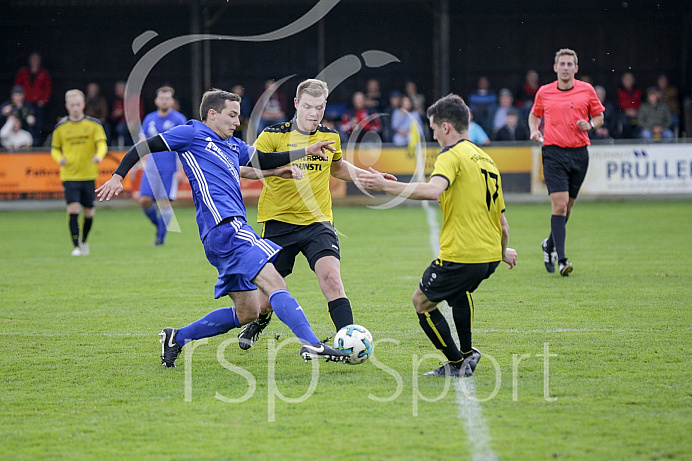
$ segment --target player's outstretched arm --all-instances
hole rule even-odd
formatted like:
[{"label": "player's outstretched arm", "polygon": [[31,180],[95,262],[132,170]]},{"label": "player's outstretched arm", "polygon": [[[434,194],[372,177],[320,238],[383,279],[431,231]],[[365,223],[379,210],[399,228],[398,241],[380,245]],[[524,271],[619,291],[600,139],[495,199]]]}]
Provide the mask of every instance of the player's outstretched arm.
[{"label": "player's outstretched arm", "polygon": [[[338,179],[353,182],[357,178],[363,174],[369,174],[369,172],[358,167],[343,159],[331,163],[330,171],[331,175]],[[371,168],[372,172],[382,175],[386,179],[393,181],[397,181],[396,176],[388,173],[382,173]]]},{"label": "player's outstretched arm", "polygon": [[240,176],[243,178],[256,180],[264,178],[262,177],[274,176],[286,179],[303,179],[303,174],[301,169],[294,165],[287,165],[282,167],[276,168],[269,170],[260,170],[247,166],[240,166]]},{"label": "player's outstretched arm", "polygon": [[110,200],[114,195],[117,196],[122,190],[122,181],[132,167],[144,156],[152,152],[160,152],[170,150],[159,134],[144,141],[141,141],[131,147],[121,161],[112,178],[96,190],[99,201]]},{"label": "player's outstretched arm", "polygon": [[360,188],[377,191],[383,191],[389,194],[416,200],[437,200],[449,185],[447,179],[441,176],[434,176],[427,182],[402,183],[387,179],[380,173],[370,167],[370,172],[366,172],[358,176],[354,182]]},{"label": "player's outstretched arm", "polygon": [[100,187],[96,189],[96,194],[100,201],[106,200],[106,201],[110,200],[113,196],[117,196],[123,189],[122,183],[123,177],[115,173],[114,173],[112,177],[105,183]]},{"label": "player's outstretched arm", "polygon": [[328,150],[334,153],[335,149],[331,145],[335,141],[319,141],[303,149],[299,149],[287,151],[275,152],[264,152],[257,149],[249,162],[245,165],[260,170],[270,170],[287,165],[293,161],[306,157],[308,155],[318,156],[324,160],[329,159],[323,151]]}]

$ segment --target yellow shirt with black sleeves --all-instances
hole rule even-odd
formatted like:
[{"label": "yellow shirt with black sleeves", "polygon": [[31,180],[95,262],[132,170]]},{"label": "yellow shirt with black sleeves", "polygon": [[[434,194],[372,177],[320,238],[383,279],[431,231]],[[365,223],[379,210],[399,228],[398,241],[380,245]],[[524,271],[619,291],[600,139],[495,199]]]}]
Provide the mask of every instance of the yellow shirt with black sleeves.
[{"label": "yellow shirt with black sleeves", "polygon": [[320,124],[314,133],[304,132],[298,129],[294,120],[267,127],[254,142],[257,149],[264,152],[278,152],[303,148],[319,141],[334,141],[333,147],[335,152],[325,151],[329,159],[324,160],[316,156],[310,156],[291,162],[302,170],[304,178],[297,180],[268,177],[264,178],[265,183],[258,202],[258,223],[274,220],[296,225],[308,225],[313,223],[326,221],[333,222],[332,201],[329,184],[331,174],[330,169],[332,162],[342,159],[340,139],[337,131]]},{"label": "yellow shirt with black sleeves", "polygon": [[104,158],[107,152],[106,136],[103,128],[98,120],[86,116],[77,122],[72,121],[67,118],[59,123],[53,132],[51,155],[56,162],[60,162],[63,157],[67,159],[67,163],[60,168],[60,181],[81,181],[96,180],[98,175],[98,165],[92,162],[94,155]]},{"label": "yellow shirt with black sleeves", "polygon": [[501,213],[505,210],[500,174],[494,162],[485,152],[469,141],[464,140],[442,150],[438,156],[431,176],[443,176],[450,184],[438,199],[445,219],[440,233],[440,260],[464,264],[493,262],[502,260],[502,244]]}]

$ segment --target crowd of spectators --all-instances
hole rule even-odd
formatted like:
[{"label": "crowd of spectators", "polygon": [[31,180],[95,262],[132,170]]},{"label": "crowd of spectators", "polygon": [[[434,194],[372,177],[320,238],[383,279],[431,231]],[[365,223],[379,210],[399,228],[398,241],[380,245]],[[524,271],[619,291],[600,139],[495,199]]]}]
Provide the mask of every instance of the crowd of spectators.
[{"label": "crowd of spectators", "polygon": [[[410,145],[412,141],[431,140],[426,115],[426,99],[414,81],[406,81],[401,88],[384,88],[376,78],[370,78],[361,89],[354,92],[348,103],[330,98],[323,123],[339,131],[343,141],[367,142],[371,140],[402,146]],[[609,98],[603,85],[595,84],[587,75],[580,78],[593,84],[606,109],[604,125],[589,133],[592,138],[601,140],[641,138],[650,141],[674,139],[679,134],[681,113],[678,90],[663,73],[644,92],[631,71],[623,73],[615,93]],[[527,119],[536,93],[542,83],[536,70],[528,70],[519,88],[494,88],[488,76],[480,76],[477,87],[463,96],[472,112],[469,135],[474,144],[485,145],[497,141],[508,142],[527,141],[529,137]],[[57,120],[45,120],[45,106],[50,103],[62,106],[61,98],[52,98],[52,78],[41,62],[41,55],[32,52],[27,64],[18,71],[8,99],[0,107],[0,123],[3,147],[14,150],[26,147],[43,145]],[[131,133],[139,130],[139,126],[128,126],[128,121],[141,120],[144,115],[144,108],[139,95],[126,95],[125,81],[117,81],[109,94],[104,94],[99,82],[88,83],[85,88],[86,100],[85,114],[99,121],[104,127],[109,145],[126,146],[133,144]],[[261,108],[256,128],[258,133],[266,127],[291,118],[293,113],[292,98],[272,80],[266,80],[262,91],[253,98],[247,95],[243,86],[237,83],[231,89],[242,96],[241,115],[242,124],[236,134],[247,140],[248,122],[255,106]],[[125,107],[132,108],[140,113],[125,114]],[[124,104],[127,98],[133,98],[132,103]]]}]

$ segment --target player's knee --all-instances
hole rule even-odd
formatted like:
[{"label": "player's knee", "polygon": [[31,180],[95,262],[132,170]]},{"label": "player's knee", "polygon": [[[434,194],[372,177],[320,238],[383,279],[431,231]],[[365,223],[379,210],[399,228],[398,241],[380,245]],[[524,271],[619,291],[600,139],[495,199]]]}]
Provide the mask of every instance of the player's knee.
[{"label": "player's knee", "polygon": [[561,216],[565,216],[567,213],[567,203],[565,202],[555,202],[557,203],[553,203],[552,210],[552,214]]},{"label": "player's knee", "polygon": [[244,309],[240,310],[236,310],[236,314],[238,318],[239,324],[244,325],[250,323],[258,319],[259,313],[259,309]]},{"label": "player's knee", "polygon": [[142,207],[142,208],[146,209],[150,208],[153,204],[153,200],[152,197],[146,196],[140,196],[139,200]]},{"label": "player's knee", "polygon": [[417,289],[412,296],[412,302],[417,313],[424,313],[429,311],[429,306],[430,302],[425,295],[420,289]]},{"label": "player's knee", "polygon": [[345,296],[343,284],[338,271],[328,271],[322,281],[321,285],[324,292],[340,296]]}]

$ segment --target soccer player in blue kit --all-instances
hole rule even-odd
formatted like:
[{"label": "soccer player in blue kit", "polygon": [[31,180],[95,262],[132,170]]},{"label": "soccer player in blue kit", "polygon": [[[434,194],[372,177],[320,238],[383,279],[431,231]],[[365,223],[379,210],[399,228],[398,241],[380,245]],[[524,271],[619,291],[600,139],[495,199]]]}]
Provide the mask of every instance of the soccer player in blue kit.
[{"label": "soccer player in blue kit", "polygon": [[[144,174],[140,182],[139,200],[144,213],[157,229],[154,246],[163,245],[167,231],[167,226],[171,219],[173,213],[169,202],[177,199],[178,182],[176,176],[178,168],[178,157],[175,151],[154,152],[148,157],[144,167]],[[174,101],[174,88],[167,86],[157,88],[155,102],[158,111],[147,114],[142,123],[142,128],[139,134],[140,141],[153,137],[176,126],[185,124],[187,120],[181,113],[173,109]],[[165,197],[169,201],[159,201],[160,215],[154,202]]]},{"label": "soccer player in blue kit", "polygon": [[122,179],[140,158],[139,153],[174,151],[178,153],[192,190],[200,236],[209,262],[217,268],[219,274],[215,289],[215,299],[228,294],[235,306],[217,309],[191,324],[179,329],[167,327],[160,332],[162,346],[161,357],[162,365],[172,368],[183,346],[193,340],[219,335],[257,319],[259,312],[259,297],[258,288],[266,294],[275,313],[301,341],[300,355],[306,360],[323,358],[329,361],[343,361],[349,355],[318,340],[297,300],[290,295],[283,279],[271,263],[282,248],[268,240],[261,239],[247,223],[245,207],[241,195],[239,169],[241,165],[253,166],[269,174],[291,177],[302,174],[295,167],[287,166],[291,161],[307,156],[316,156],[326,159],[324,149],[332,150],[331,141],[317,142],[303,149],[272,153],[258,151],[232,135],[239,125],[240,97],[233,93],[215,89],[204,93],[200,107],[200,121],[194,120],[136,144],[128,151],[110,180],[96,190],[100,201],[108,200],[122,191]]}]

